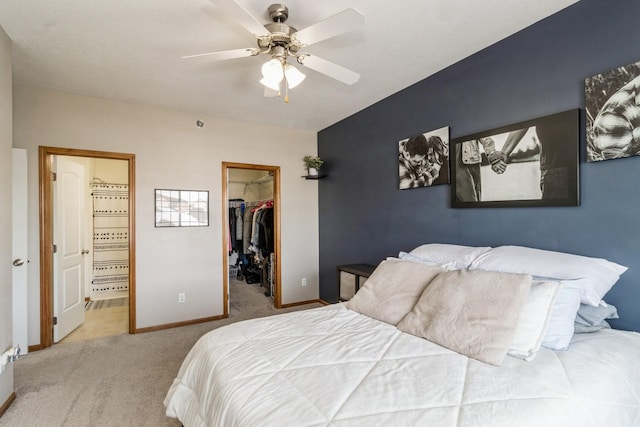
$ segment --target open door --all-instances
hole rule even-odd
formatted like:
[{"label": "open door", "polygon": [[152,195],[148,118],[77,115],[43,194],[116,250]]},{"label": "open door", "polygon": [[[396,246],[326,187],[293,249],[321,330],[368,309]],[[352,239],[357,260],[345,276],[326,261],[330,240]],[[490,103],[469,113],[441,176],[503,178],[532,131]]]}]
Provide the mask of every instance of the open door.
[{"label": "open door", "polygon": [[[237,170],[258,171],[262,173],[262,178],[270,177],[269,182],[271,186],[270,198],[273,204],[273,251],[270,257],[270,263],[272,267],[270,271],[271,292],[274,308],[282,308],[281,284],[280,243],[280,167],[276,166],[223,162],[222,167],[222,202],[223,260],[223,297],[226,302],[224,306],[224,317],[228,317],[230,308],[229,289],[229,254],[228,243],[231,238],[229,228],[229,199],[231,195],[235,196],[229,187],[231,183],[229,179],[231,170]],[[254,182],[263,183],[262,179]],[[245,193],[247,189],[245,185]]]},{"label": "open door", "polygon": [[54,169],[56,173],[53,196],[54,206],[54,243],[56,247],[53,258],[54,274],[54,315],[53,336],[54,342],[58,342],[84,322],[84,267],[83,256],[85,252],[83,248],[84,225],[84,199],[83,188],[86,182],[84,166],[68,158],[57,155],[54,159]]},{"label": "open door", "polygon": [[[52,184],[54,167],[53,161],[57,156],[99,158],[103,159],[126,160],[127,164],[129,188],[129,222],[127,232],[129,239],[129,333],[136,334],[135,264],[135,155],[126,153],[119,153],[54,147],[38,146],[39,184],[40,241],[40,344],[31,346],[30,350],[37,350],[49,347],[53,344],[54,298],[54,259],[53,247],[59,243],[54,240],[53,192],[55,188]],[[84,300],[80,305],[84,308]],[[81,247],[79,242],[76,250]],[[59,250],[56,255],[60,254]]]}]

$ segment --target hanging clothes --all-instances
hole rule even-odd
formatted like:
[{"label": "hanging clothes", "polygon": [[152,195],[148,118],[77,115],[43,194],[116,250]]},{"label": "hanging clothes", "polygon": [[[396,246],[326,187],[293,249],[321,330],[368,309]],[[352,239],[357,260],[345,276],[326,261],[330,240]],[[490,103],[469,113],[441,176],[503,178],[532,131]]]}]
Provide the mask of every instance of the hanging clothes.
[{"label": "hanging clothes", "polygon": [[240,207],[236,207],[234,212],[235,216],[235,233],[234,250],[239,253],[242,253],[243,249],[243,229],[244,231],[242,210]]},{"label": "hanging clothes", "polygon": [[251,252],[250,249],[251,242],[253,213],[250,209],[245,209],[243,220],[243,235],[242,239],[243,247],[243,254],[248,254]]},{"label": "hanging clothes", "polygon": [[243,231],[243,220],[241,212],[245,203],[243,199],[229,199],[228,206],[228,234],[227,241],[229,253],[238,252],[239,254],[243,253],[242,241]]},{"label": "hanging clothes", "polygon": [[273,207],[268,207],[264,209],[259,222],[262,230],[260,235],[263,236],[263,240],[260,240],[259,247],[263,249],[266,255],[271,253],[274,251],[273,226]]}]

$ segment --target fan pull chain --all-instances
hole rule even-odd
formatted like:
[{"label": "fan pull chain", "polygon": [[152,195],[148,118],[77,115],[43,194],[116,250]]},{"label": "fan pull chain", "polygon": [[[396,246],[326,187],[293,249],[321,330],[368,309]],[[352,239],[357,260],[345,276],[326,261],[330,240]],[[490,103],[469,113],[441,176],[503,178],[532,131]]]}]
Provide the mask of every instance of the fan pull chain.
[{"label": "fan pull chain", "polygon": [[284,78],[285,94],[285,103],[287,103],[289,102],[288,97],[288,82],[285,74]]}]

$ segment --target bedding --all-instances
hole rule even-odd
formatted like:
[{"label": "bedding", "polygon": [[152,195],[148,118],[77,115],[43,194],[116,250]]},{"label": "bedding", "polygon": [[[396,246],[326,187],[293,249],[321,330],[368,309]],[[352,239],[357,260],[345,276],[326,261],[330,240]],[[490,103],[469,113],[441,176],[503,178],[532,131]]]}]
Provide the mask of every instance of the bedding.
[{"label": "bedding", "polygon": [[575,322],[584,326],[597,326],[607,319],[615,319],[619,318],[616,307],[603,301],[601,301],[599,305],[595,307],[582,304],[578,310]]},{"label": "bedding", "polygon": [[615,319],[619,318],[616,307],[603,301],[601,301],[597,307],[581,304],[576,316],[574,324],[574,333],[590,333],[601,329],[610,328],[610,326],[606,319]]},{"label": "bedding", "polygon": [[196,343],[186,358],[164,401],[168,416],[177,418],[186,426],[403,426],[430,425],[442,427],[525,426],[640,426],[640,369],[637,360],[640,350],[640,334],[608,329],[573,336],[569,351],[558,352],[541,348],[532,362],[507,356],[500,367],[489,365],[454,352],[422,338],[401,331],[393,325],[370,318],[347,308],[344,303],[235,323],[209,332]]},{"label": "bedding", "polygon": [[494,365],[500,365],[506,355],[514,336],[521,307],[529,293],[531,282],[531,276],[513,274],[479,271],[458,270],[439,274],[428,285],[413,308],[398,325],[398,329],[423,338],[470,357]]},{"label": "bedding", "polygon": [[552,305],[547,327],[541,345],[543,347],[553,350],[563,351],[568,349],[572,338],[574,334],[574,325],[576,316],[580,306],[581,295],[579,289],[571,287],[565,282],[561,283],[555,299]]},{"label": "bedding", "polygon": [[481,253],[469,264],[469,269],[477,269],[491,271],[526,274],[569,282],[571,287],[580,288],[582,304],[597,306],[603,297],[619,279],[619,278],[628,268],[605,259],[582,256],[567,253],[517,246],[500,246]]},{"label": "bedding", "polygon": [[429,243],[417,247],[410,251],[409,255],[421,260],[434,263],[439,265],[448,264],[453,264],[453,268],[458,269],[465,269],[469,267],[473,261],[483,254],[491,250],[491,247],[476,247],[451,244]]},{"label": "bedding", "polygon": [[456,265],[455,261],[451,261],[443,264],[438,264],[437,262],[428,260],[428,259],[417,256],[406,252],[400,251],[397,258],[391,257],[387,257],[387,259],[399,259],[405,261],[409,261],[431,265],[438,266],[448,271],[456,269]]},{"label": "bedding", "polygon": [[514,337],[509,347],[508,354],[514,357],[518,357],[529,361],[533,359],[540,348],[548,327],[552,309],[560,283],[551,281],[533,281],[529,293],[521,309],[515,331]]},{"label": "bedding", "polygon": [[[431,243],[420,246],[411,251],[411,259],[421,259],[431,262],[438,260],[473,270],[526,274],[530,274],[535,281],[554,281],[560,284],[552,306],[542,341],[540,346],[557,351],[567,350],[574,333],[584,333],[610,327],[605,319],[594,325],[582,324],[577,312],[582,307],[591,306],[595,308],[601,305],[602,299],[628,268],[606,259],[590,257],[520,246],[477,247]],[[530,358],[535,353],[531,353],[524,358]]]},{"label": "bedding", "polygon": [[396,259],[388,259],[380,263],[369,277],[363,286],[346,305],[351,309],[378,320],[395,325],[411,310],[426,287],[435,276],[444,271],[441,267]]}]

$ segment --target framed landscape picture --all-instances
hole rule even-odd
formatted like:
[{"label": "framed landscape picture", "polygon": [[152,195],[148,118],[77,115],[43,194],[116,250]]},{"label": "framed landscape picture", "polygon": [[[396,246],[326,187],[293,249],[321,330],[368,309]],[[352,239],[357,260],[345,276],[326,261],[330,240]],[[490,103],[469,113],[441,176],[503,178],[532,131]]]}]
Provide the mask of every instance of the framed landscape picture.
[{"label": "framed landscape picture", "polygon": [[209,191],[173,190],[175,189],[155,189],[155,227],[203,227],[209,225],[208,202]]},{"label": "framed landscape picture", "polygon": [[575,109],[454,139],[451,144],[451,156],[452,208],[484,207],[579,206],[579,110]]}]

